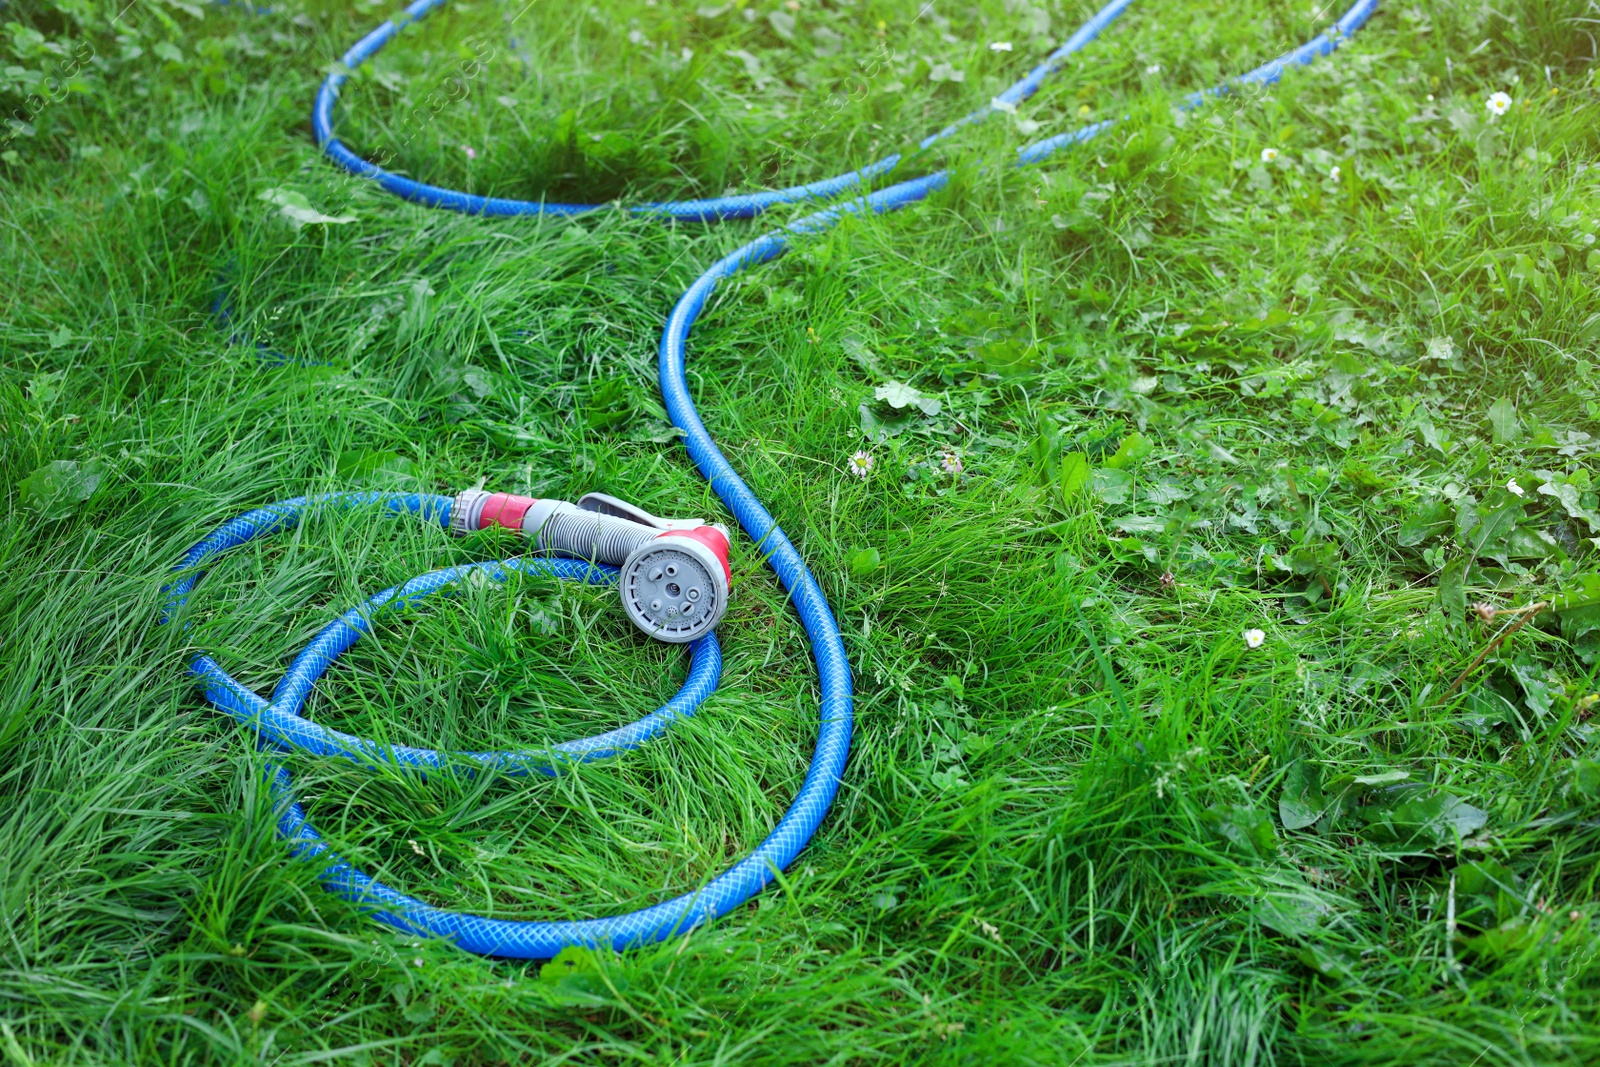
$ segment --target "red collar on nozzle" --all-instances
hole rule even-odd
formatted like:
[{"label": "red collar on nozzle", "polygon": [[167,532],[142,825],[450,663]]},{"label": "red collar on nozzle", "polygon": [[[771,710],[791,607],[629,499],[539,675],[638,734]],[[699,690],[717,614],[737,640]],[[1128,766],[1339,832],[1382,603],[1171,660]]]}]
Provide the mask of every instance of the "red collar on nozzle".
[{"label": "red collar on nozzle", "polygon": [[657,539],[669,537],[685,537],[695,540],[711,550],[720,562],[726,579],[731,586],[731,569],[729,561],[730,543],[726,535],[714,527],[705,525],[687,530],[668,530],[658,535]]}]

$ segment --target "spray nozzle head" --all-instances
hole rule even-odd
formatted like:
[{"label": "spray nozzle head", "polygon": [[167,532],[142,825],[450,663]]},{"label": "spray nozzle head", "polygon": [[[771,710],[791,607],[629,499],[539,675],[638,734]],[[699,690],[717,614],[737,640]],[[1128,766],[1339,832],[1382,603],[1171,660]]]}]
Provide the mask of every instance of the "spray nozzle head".
[{"label": "spray nozzle head", "polygon": [[630,619],[650,636],[669,643],[686,643],[713,631],[726,611],[730,593],[731,571],[728,561],[729,541],[721,529],[703,524],[695,528],[667,530],[636,548],[622,565],[620,581],[623,606]]},{"label": "spray nozzle head", "polygon": [[575,504],[467,489],[456,497],[451,514],[450,530],[459,534],[497,526],[519,531],[545,552],[620,566],[620,590],[624,609],[632,621],[650,637],[670,643],[686,643],[713,631],[724,615],[731,591],[728,528],[698,519],[663,519],[614,497],[590,492]]}]

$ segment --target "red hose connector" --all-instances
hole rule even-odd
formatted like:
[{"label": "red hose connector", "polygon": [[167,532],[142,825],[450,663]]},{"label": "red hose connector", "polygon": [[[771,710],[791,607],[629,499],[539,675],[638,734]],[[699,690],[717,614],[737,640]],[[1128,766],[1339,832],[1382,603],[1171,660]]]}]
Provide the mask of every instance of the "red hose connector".
[{"label": "red hose connector", "polygon": [[450,528],[452,533],[463,534],[497,525],[520,533],[524,517],[530,508],[537,502],[536,498],[468,489],[458,494],[452,506]]}]

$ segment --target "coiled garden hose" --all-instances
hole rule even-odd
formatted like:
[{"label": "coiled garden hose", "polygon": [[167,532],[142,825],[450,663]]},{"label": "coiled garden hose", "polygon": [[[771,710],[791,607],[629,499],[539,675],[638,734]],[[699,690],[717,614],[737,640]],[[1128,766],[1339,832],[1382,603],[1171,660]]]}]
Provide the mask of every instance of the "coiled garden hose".
[{"label": "coiled garden hose", "polygon": [[[811,644],[820,684],[819,732],[810,767],[792,805],[769,835],[745,859],[702,886],[671,900],[630,913],[578,922],[527,922],[485,918],[437,909],[379,883],[337,856],[321,840],[294,799],[288,771],[268,763],[269,782],[279,808],[278,829],[299,857],[319,863],[326,887],[372,909],[375,918],[404,931],[446,937],[469,951],[498,956],[547,959],[571,944],[624,949],[673,937],[732,910],[760,890],[795,858],[820,825],[837,791],[851,744],[852,681],[843,642],[822,589],[776,521],[715,445],[693,404],[685,374],[688,333],[719,281],[786,253],[794,236],[827,230],[847,214],[889,212],[916,202],[948,182],[947,170],[881,188],[812,214],[743,245],[711,266],[677,301],[660,341],[659,376],[664,405],[694,464],[757,547],[793,602]],[[680,692],[663,707],[623,729],[537,751],[454,753],[382,745],[313,724],[298,713],[319,676],[381,616],[455,584],[475,572],[498,582],[517,572],[591,583],[616,582],[617,568],[568,558],[521,558],[445,568],[384,591],[326,627],[295,659],[268,702],[240,684],[207,655],[191,662],[212,704],[256,729],[263,745],[434,770],[458,763],[496,768],[509,773],[557,773],[564,762],[601,758],[639,745],[695,710],[717,685],[722,657],[713,632],[689,642],[690,673]],[[484,197],[432,186],[390,173],[350,152],[333,134],[333,108],[350,72],[395,38],[401,27],[426,15],[446,0],[416,0],[397,21],[386,22],[350,49],[317,94],[312,123],[318,142],[334,163],[414,203],[481,215],[575,215],[601,207]],[[162,621],[172,619],[209,561],[241,543],[287,529],[320,510],[370,508],[417,516],[447,529],[461,500],[429,495],[352,493],[283,501],[226,522],[189,550],[178,565]],[[832,198],[859,191],[900,164],[898,154],[854,171],[801,186],[744,196],[639,205],[634,212],[703,221],[750,217],[777,205]],[[1233,84],[1271,84],[1287,69],[1330,54],[1370,19],[1378,0],[1356,0],[1330,31],[1237,79]],[[1004,108],[1029,98],[1064,59],[1091,42],[1132,0],[1112,0],[1030,74],[995,99]],[[1098,135],[1114,123],[1101,122],[1020,148],[1017,163],[1030,164]],[[923,140],[926,147],[995,109],[992,105]],[[1226,84],[1186,96],[1180,106],[1192,108],[1231,89]]]}]

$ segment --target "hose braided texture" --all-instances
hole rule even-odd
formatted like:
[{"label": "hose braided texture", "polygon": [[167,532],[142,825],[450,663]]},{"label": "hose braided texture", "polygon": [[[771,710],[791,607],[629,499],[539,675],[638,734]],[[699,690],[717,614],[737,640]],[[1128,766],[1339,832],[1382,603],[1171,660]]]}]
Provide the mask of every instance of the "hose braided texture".
[{"label": "hose braided texture", "polygon": [[[853,715],[851,674],[841,636],[821,587],[775,519],[718,449],[693,405],[685,373],[689,331],[718,283],[747,268],[782,256],[795,236],[828,230],[847,214],[890,212],[922,200],[950,180],[946,170],[860,194],[761,236],[714,263],[677,301],[660,340],[659,378],[666,409],[696,467],[754,542],[791,599],[813,649],[820,689],[818,738],[807,774],[791,806],[770,834],[742,861],[694,891],[633,913],[577,922],[500,921],[435,908],[372,880],[324,845],[294,798],[289,772],[269,762],[268,779],[279,810],[277,828],[297,856],[320,864],[322,881],[331,890],[371,908],[375,917],[403,931],[446,937],[473,953],[547,959],[568,945],[607,945],[619,950],[679,935],[740,905],[791,863],[819,827],[836,794],[850,749]],[[717,685],[722,658],[714,634],[690,645],[691,667],[683,689],[661,709],[617,731],[536,751],[455,753],[382,745],[312,724],[298,713],[316,680],[380,615],[457,584],[474,573],[501,582],[514,571],[593,583],[616,581],[616,570],[567,559],[517,559],[438,570],[381,593],[329,625],[298,655],[268,702],[238,683],[204,655],[190,665],[216,707],[256,728],[263,745],[434,770],[453,764],[493,767],[511,773],[556,773],[563,761],[601,758],[641,744],[696,708]],[[351,48],[318,91],[312,118],[315,137],[329,160],[411,202],[480,216],[577,215],[603,206],[491,198],[433,186],[395,175],[356,155],[333,135],[334,106],[350,72],[446,0],[415,0],[398,20],[385,23]],[[285,501],[229,521],[193,547],[179,564],[163,620],[167,620],[193,589],[204,563],[238,544],[292,527],[310,512],[329,508],[380,507],[449,526],[450,498],[423,495],[339,494]],[[701,221],[754,217],[771,207],[856,193],[900,164],[893,155],[851,172],[801,186],[742,196],[637,205],[635,213]],[[1192,109],[1240,84],[1274,84],[1286,70],[1330,54],[1369,20],[1379,0],[1356,0],[1330,31],[1225,85],[1189,94],[1178,106]],[[1133,0],[1111,0],[1045,61],[994,100],[1005,108],[1030,98],[1066,58],[1091,43]],[[1116,123],[1107,120],[1018,149],[1017,164],[1031,164],[1099,135]],[[991,104],[921,141],[923,149],[991,112]]]}]

